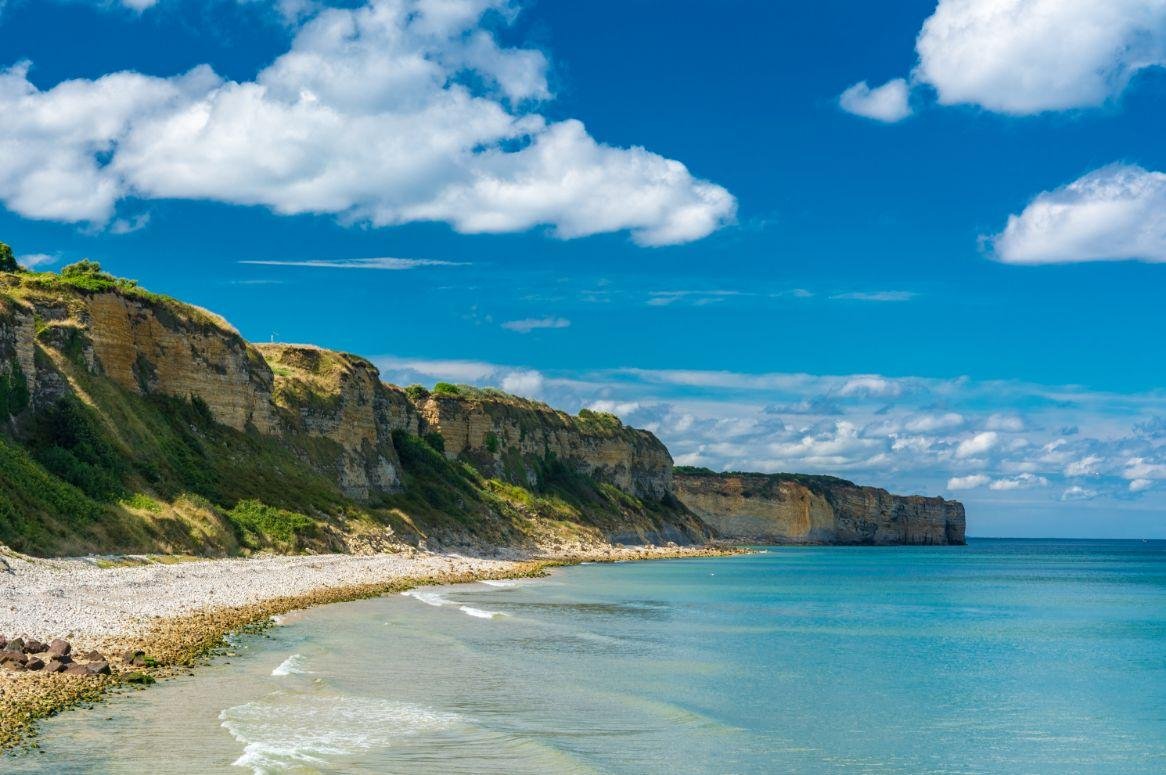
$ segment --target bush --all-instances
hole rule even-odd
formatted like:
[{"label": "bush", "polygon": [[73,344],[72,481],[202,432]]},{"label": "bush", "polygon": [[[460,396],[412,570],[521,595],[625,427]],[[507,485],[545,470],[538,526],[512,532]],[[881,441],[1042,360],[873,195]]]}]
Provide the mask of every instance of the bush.
[{"label": "bush", "polygon": [[448,397],[459,397],[462,393],[461,388],[457,385],[444,382],[438,382],[434,387],[433,391],[436,395]]},{"label": "bush", "polygon": [[484,439],[485,448],[492,454],[498,451],[500,444],[499,437],[492,431],[488,431]]},{"label": "bush", "polygon": [[428,432],[423,435],[423,440],[433,449],[444,454],[445,450],[444,439],[440,433],[434,432]]},{"label": "bush", "polygon": [[414,401],[422,401],[429,397],[430,393],[426,388],[418,384],[413,384],[405,388],[405,392],[408,398]]},{"label": "bush", "polygon": [[294,549],[299,547],[303,539],[315,537],[318,533],[318,526],[315,520],[303,514],[269,506],[258,500],[241,500],[226,514],[232,523],[241,530],[243,543],[252,548],[261,548],[266,545],[273,544],[282,549]]},{"label": "bush", "polygon": [[0,272],[18,272],[20,268],[16,261],[11,247],[5,243],[0,242]]},{"label": "bush", "polygon": [[10,374],[0,375],[0,421],[21,413],[29,406],[30,396],[27,381],[18,361],[13,360]]}]

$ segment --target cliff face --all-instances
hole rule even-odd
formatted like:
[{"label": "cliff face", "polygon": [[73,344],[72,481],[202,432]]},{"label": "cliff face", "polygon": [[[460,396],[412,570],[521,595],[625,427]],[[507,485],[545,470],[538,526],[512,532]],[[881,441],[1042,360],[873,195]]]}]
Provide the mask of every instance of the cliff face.
[{"label": "cliff face", "polygon": [[965,544],[965,516],[962,504],[936,497],[898,496],[878,488],[862,487],[833,477],[678,472],[675,477],[676,495],[722,537],[766,543],[829,544],[936,544]]},{"label": "cliff face", "polygon": [[606,482],[633,496],[657,501],[672,496],[672,459],[665,446],[652,433],[624,426],[612,415],[588,414],[575,417],[536,402],[527,401],[493,391],[477,391],[459,388],[459,396],[431,394],[418,400],[422,430],[440,433],[447,457],[466,460],[488,476],[530,486],[538,486],[542,470],[553,461],[567,466],[571,471]]},{"label": "cliff face", "polygon": [[[57,521],[39,539],[43,544],[111,548],[130,534],[147,548],[167,531],[185,551],[201,530],[223,531],[195,523],[226,519],[235,505],[252,498],[324,519],[314,539],[322,547],[357,521],[429,541],[452,535],[522,543],[534,536],[569,534],[589,540],[701,540],[709,530],[672,497],[670,455],[652,434],[626,427],[611,415],[571,415],[496,391],[446,386],[441,393],[382,384],[377,368],[363,358],[304,345],[251,345],[219,317],[98,273],[78,278],[43,274],[0,275],[0,480],[4,480],[4,456],[21,454],[4,444],[23,446],[32,460],[20,458],[24,478],[43,476],[34,469],[38,463],[63,480],[61,492],[36,507],[54,511]],[[93,525],[89,544],[68,544],[71,488],[78,488],[93,521],[114,512],[123,524],[115,541],[108,526]],[[10,501],[0,491],[0,540],[30,529],[27,503]],[[236,518],[239,535],[294,518],[252,509]],[[202,499],[192,508],[176,505],[190,492]],[[147,505],[135,511],[117,498]],[[507,490],[494,481],[517,485],[523,492]]]}]

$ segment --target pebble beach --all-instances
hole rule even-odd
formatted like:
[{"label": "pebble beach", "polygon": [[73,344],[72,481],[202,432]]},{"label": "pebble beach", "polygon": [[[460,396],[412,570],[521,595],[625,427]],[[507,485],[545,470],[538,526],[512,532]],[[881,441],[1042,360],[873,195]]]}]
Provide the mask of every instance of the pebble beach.
[{"label": "pebble beach", "polygon": [[496,559],[406,549],[397,553],[364,555],[265,556],[252,558],[194,559],[140,557],[44,559],[25,557],[0,548],[0,635],[34,642],[67,641],[74,654],[91,654],[110,667],[108,674],[56,673],[7,664],[0,667],[0,751],[29,741],[36,720],[80,703],[98,700],[105,692],[132,683],[139,686],[189,668],[222,643],[224,634],[268,623],[271,617],[301,608],[401,591],[415,586],[540,575],[550,565],[592,561],[606,562],[726,553],[722,549],[669,547],[615,547],[600,545],[561,555]]}]

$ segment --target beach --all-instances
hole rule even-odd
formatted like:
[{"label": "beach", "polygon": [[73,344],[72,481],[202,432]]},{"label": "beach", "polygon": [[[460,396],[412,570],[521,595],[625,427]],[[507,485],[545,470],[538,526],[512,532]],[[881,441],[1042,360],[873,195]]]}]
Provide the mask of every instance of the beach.
[{"label": "beach", "polygon": [[[515,551],[505,559],[413,550],[369,555],[266,556],[249,558],[209,559],[147,557],[39,559],[4,551],[0,558],[0,635],[68,642],[74,655],[97,651],[110,666],[109,675],[69,675],[0,669],[0,751],[26,740],[34,722],[80,701],[96,700],[134,674],[160,679],[186,668],[221,644],[225,634],[265,623],[273,616],[309,606],[377,596],[417,586],[542,575],[548,565],[592,561],[605,562],[726,553],[724,549],[700,547],[620,547],[601,545],[574,548],[566,555],[523,555]],[[127,664],[122,654],[141,651],[149,664]]]}]

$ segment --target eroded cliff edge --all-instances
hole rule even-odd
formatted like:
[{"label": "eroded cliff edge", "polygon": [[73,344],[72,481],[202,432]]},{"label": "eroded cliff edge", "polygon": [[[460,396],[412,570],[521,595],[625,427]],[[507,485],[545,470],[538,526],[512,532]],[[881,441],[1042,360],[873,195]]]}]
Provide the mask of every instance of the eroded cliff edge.
[{"label": "eroded cliff edge", "polygon": [[254,551],[378,550],[402,543],[485,549],[497,546],[562,549],[590,542],[699,542],[711,535],[707,527],[673,497],[670,454],[653,434],[623,426],[616,417],[586,412],[574,416],[497,391],[442,384],[434,391],[385,385],[374,365],[362,358],[306,345],[250,345],[224,320],[204,310],[146,291],[87,262],[57,273],[0,273],[0,541],[22,551],[44,554],[114,551],[161,551],[221,554]]},{"label": "eroded cliff edge", "polygon": [[832,477],[789,474],[716,473],[706,469],[679,468],[673,476],[677,497],[717,532],[722,538],[760,543],[795,544],[891,545],[895,544],[958,545],[965,544],[965,516],[963,504],[937,497],[902,496]]}]

